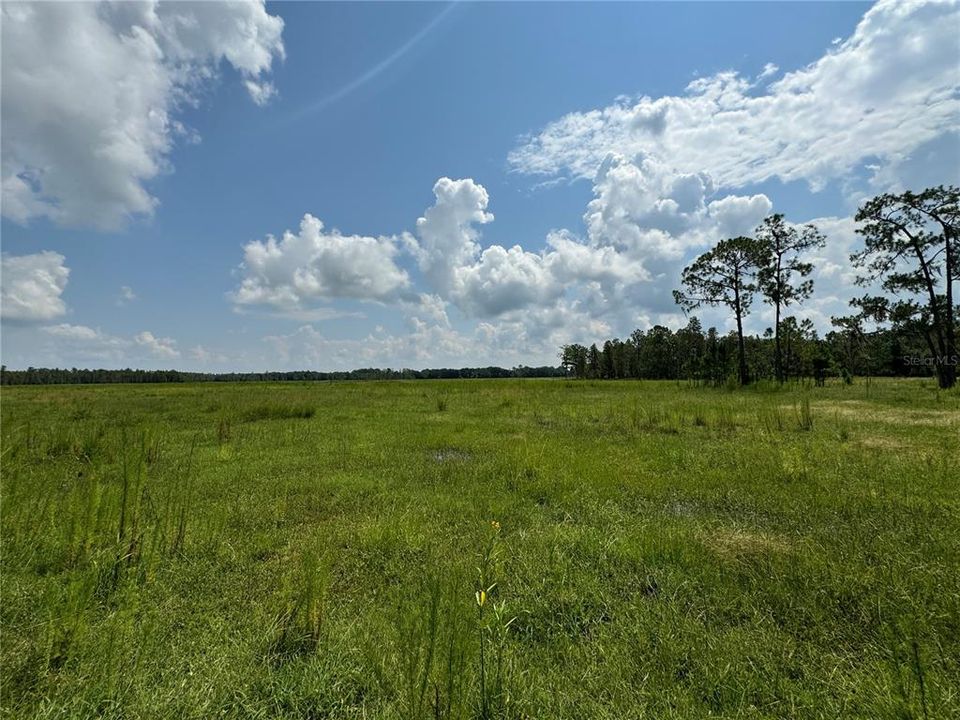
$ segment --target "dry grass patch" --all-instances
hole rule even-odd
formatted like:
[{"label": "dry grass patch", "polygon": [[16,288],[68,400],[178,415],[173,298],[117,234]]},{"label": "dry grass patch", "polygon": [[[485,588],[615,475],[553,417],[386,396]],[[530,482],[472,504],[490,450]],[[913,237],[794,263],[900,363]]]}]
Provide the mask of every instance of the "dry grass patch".
[{"label": "dry grass patch", "polygon": [[[819,402],[812,404],[812,410],[820,416],[835,417],[861,422],[866,421],[880,422],[886,424],[937,427],[949,427],[955,424],[960,425],[960,412],[949,410],[941,410],[897,409],[878,406],[872,403],[858,400],[844,400],[835,402]],[[793,411],[796,407],[789,405],[781,405],[781,411]]]},{"label": "dry grass patch", "polygon": [[791,546],[786,539],[779,535],[736,528],[718,528],[707,533],[703,539],[704,543],[719,556],[728,559],[734,559],[747,556],[778,554],[783,554],[791,551]]},{"label": "dry grass patch", "polygon": [[861,439],[857,442],[863,447],[869,449],[892,450],[898,450],[913,449],[912,444],[899,439],[881,436],[869,436]]}]

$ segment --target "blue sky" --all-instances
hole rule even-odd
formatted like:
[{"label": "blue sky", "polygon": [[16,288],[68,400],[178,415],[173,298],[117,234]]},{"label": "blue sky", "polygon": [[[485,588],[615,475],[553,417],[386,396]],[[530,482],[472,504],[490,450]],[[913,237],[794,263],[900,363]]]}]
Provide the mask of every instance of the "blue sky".
[{"label": "blue sky", "polygon": [[[831,239],[818,264],[816,301],[798,311],[824,330],[855,293],[847,256],[857,243],[850,217],[860,200],[882,190],[958,181],[958,11],[955,3],[871,4],[845,3],[485,3],[481,4],[399,3],[138,4],[132,8],[3,5],[3,362],[9,366],[168,367],[203,370],[320,369],[554,362],[559,343],[626,335],[635,327],[685,322],[668,297],[683,265],[726,233],[747,232],[768,212],[784,212],[792,222],[816,221]],[[767,326],[764,307],[750,317],[756,332]],[[703,319],[726,330],[724,314],[707,312]]]}]

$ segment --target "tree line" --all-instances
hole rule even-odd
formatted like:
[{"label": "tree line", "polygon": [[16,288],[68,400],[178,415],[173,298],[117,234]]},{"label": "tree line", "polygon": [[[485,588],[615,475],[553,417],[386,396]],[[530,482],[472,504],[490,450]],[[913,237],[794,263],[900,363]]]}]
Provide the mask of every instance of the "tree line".
[{"label": "tree line", "polygon": [[[698,318],[694,317],[677,332],[659,324],[646,331],[636,330],[626,339],[615,338],[589,346],[574,344],[563,346],[561,362],[568,376],[585,379],[639,379],[688,380],[712,385],[739,384],[740,360],[738,334],[734,331],[723,335],[714,327],[704,330]],[[934,369],[922,340],[892,327],[864,333],[855,328],[835,329],[820,337],[810,321],[788,316],[781,320],[780,347],[780,372],[785,381],[815,378],[839,377],[849,381],[855,376],[874,376],[929,377]],[[749,378],[777,378],[777,346],[771,330],[762,336],[744,335],[744,360]]]},{"label": "tree line", "polygon": [[[752,235],[723,239],[684,269],[673,299],[687,313],[705,306],[728,308],[737,329],[723,337],[712,327],[705,334],[696,318],[675,333],[659,325],[647,332],[635,331],[627,341],[606,340],[601,347],[572,344],[561,348],[561,363],[572,376],[588,378],[685,378],[745,385],[763,376],[783,382],[792,377],[824,377],[830,372],[850,378],[854,374],[905,375],[934,373],[942,389],[955,386],[959,359],[956,342],[960,309],[954,303],[953,285],[960,277],[958,238],[960,193],[956,187],[937,186],[918,193],[882,194],[863,204],[854,218],[865,247],[850,256],[858,286],[879,286],[885,294],[853,298],[850,303],[855,312],[847,316],[830,318],[834,329],[821,340],[810,323],[785,314],[789,308],[801,305],[813,296],[812,264],[806,260],[810,252],[825,246],[827,237],[811,224],[799,226],[788,223],[781,213],[768,216]],[[762,337],[748,337],[742,327],[757,298],[773,309],[774,325]]]},{"label": "tree line", "polygon": [[371,380],[464,379],[481,378],[561,377],[566,375],[564,368],[551,366],[529,367],[522,365],[509,369],[494,366],[470,368],[443,368],[416,370],[408,369],[399,370],[374,368],[329,372],[306,371],[245,373],[207,373],[170,370],[29,368],[25,370],[10,370],[0,366],[0,385],[100,384],[127,383],[241,382],[285,382]]}]

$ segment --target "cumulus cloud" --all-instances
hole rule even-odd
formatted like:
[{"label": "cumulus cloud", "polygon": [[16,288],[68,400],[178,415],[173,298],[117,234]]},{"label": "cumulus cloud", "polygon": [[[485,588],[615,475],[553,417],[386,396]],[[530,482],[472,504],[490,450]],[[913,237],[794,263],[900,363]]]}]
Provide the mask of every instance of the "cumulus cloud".
[{"label": "cumulus cloud", "polygon": [[110,336],[103,335],[99,330],[95,330],[86,326],[76,325],[63,323],[55,325],[43,327],[43,331],[52,336],[62,338],[66,340],[83,342],[101,339],[106,339]]},{"label": "cumulus cloud", "polygon": [[[957,2],[899,2],[891,0],[878,2],[864,16],[851,37],[833,46],[815,63],[786,74],[759,93],[749,80],[731,71],[693,81],[682,95],[619,101],[603,109],[569,114],[549,125],[509,154],[512,168],[524,173],[592,178],[610,152],[632,157],[640,154],[669,159],[672,168],[681,173],[708,173],[720,187],[736,188],[778,177],[781,181],[804,180],[816,189],[831,179],[847,175],[869,159],[878,171],[900,160],[915,149],[960,126],[960,70],[956,32],[960,19]],[[768,64],[761,76],[767,78],[776,71]]]},{"label": "cumulus cloud", "polygon": [[[609,332],[610,324],[596,317],[596,294],[632,283],[644,274],[642,266],[618,255],[613,248],[591,245],[564,231],[551,233],[543,250],[534,254],[517,245],[508,248],[494,244],[481,250],[481,235],[477,226],[492,221],[486,189],[472,180],[443,178],[435,184],[436,203],[417,221],[417,235],[403,235],[402,248],[416,261],[431,291],[415,294],[406,289],[408,282],[387,284],[382,292],[363,294],[368,299],[390,300],[406,317],[408,333],[391,333],[379,327],[361,339],[332,338],[306,323],[292,333],[271,335],[264,338],[274,360],[284,367],[348,368],[360,365],[399,366],[503,364],[530,362],[533,357],[552,362],[558,345],[581,337]],[[277,277],[287,279],[301,276],[320,266],[313,252],[283,251],[279,246],[270,254],[290,261]],[[379,263],[345,263],[337,278],[355,274],[365,279],[353,281],[349,285],[368,287],[384,275]],[[462,317],[477,320],[468,331],[453,324],[447,312],[452,305]],[[280,295],[279,303],[307,301],[315,296],[292,289]],[[272,282],[272,288],[292,288],[291,281]],[[306,233],[302,230],[291,242],[301,242]],[[257,263],[259,276],[266,276],[263,263]],[[251,291],[248,296],[259,300],[264,296]],[[323,235],[319,228],[312,234],[315,240]],[[242,283],[234,299],[246,290]],[[394,247],[391,243],[389,256],[392,264]],[[251,265],[248,253],[245,272]],[[256,252],[265,251],[262,242]]]},{"label": "cumulus cloud", "polygon": [[449,292],[453,281],[453,273],[455,269],[474,259],[479,251],[478,239],[481,232],[473,225],[492,222],[495,216],[487,211],[489,199],[486,189],[469,178],[456,180],[444,177],[436,181],[433,190],[436,202],[416,222],[419,243],[408,237],[408,247],[413,253],[429,282],[440,291]]},{"label": "cumulus cloud", "polygon": [[508,248],[497,244],[482,248],[480,226],[493,221],[494,217],[488,210],[489,196],[485,188],[471,179],[440,178],[434,186],[435,202],[417,222],[416,236],[405,235],[405,247],[417,261],[427,283],[437,296],[454,305],[466,316],[478,318],[503,317],[505,322],[514,322],[521,312],[526,321],[543,325],[547,317],[535,311],[555,309],[565,302],[569,313],[577,304],[578,284],[586,283],[607,291],[643,280],[646,273],[641,263],[619,255],[616,249],[599,243],[581,241],[572,233],[564,231],[551,232],[542,251],[531,252],[518,243]]},{"label": "cumulus cloud", "polygon": [[43,326],[40,330],[54,342],[54,347],[49,349],[49,356],[56,358],[55,363],[63,359],[75,362],[103,362],[115,364],[132,364],[139,360],[157,359],[166,360],[180,358],[180,353],[173,338],[158,338],[148,331],[143,331],[131,337],[116,336],[88,326],[61,323],[54,325]]},{"label": "cumulus cloud", "polygon": [[380,301],[397,299],[409,285],[408,274],[396,265],[395,258],[399,252],[397,239],[389,237],[346,236],[335,229],[327,232],[319,219],[307,213],[301,222],[298,233],[287,231],[279,241],[271,235],[264,241],[253,241],[245,245],[241,284],[231,297],[239,305],[265,305],[290,312],[303,311],[309,302],[323,299],[344,298]]},{"label": "cumulus cloud", "polygon": [[157,203],[146,184],[168,168],[168,157],[177,138],[189,133],[176,118],[184,104],[195,103],[201,86],[215,76],[220,63],[226,61],[241,74],[253,101],[263,105],[276,91],[265,78],[275,58],[283,58],[282,19],[268,14],[262,1],[186,3],[2,3],[2,93],[3,115],[2,158],[2,200],[4,216],[21,223],[43,215],[61,224],[116,228],[132,216],[151,215]]},{"label": "cumulus cloud", "polygon": [[0,314],[4,320],[23,322],[48,321],[64,315],[66,311],[66,306],[61,296],[67,284],[70,271],[64,264],[64,256],[51,250],[38,253],[18,256],[3,254],[2,259],[0,277]]},{"label": "cumulus cloud", "polygon": [[496,316],[510,310],[552,304],[565,290],[551,272],[543,256],[526,251],[518,244],[508,249],[498,245],[492,245],[484,250],[476,262],[455,268],[455,290],[452,297],[469,315]]},{"label": "cumulus cloud", "polygon": [[[447,322],[446,305],[451,302],[467,315],[489,317],[535,305],[551,304],[565,291],[554,269],[568,276],[584,262],[573,253],[574,240],[565,240],[543,253],[531,253],[516,245],[508,249],[496,244],[481,250],[479,226],[494,220],[487,208],[489,197],[484,187],[471,179],[440,178],[434,185],[435,203],[416,221],[416,237],[408,233],[397,237],[342,236],[338,231],[325,232],[322,223],[311,215],[305,216],[298,233],[287,232],[279,242],[273,236],[246,244],[240,285],[230,296],[238,306],[267,305],[305,319],[312,302],[342,298],[401,303],[406,309],[422,310],[426,316]],[[412,293],[410,276],[396,262],[402,249],[414,259],[432,293]]]},{"label": "cumulus cloud", "polygon": [[176,347],[175,341],[170,338],[158,338],[148,331],[143,331],[134,336],[134,341],[137,345],[145,348],[152,354],[159,357],[178,358],[180,354]]},{"label": "cumulus cloud", "polygon": [[421,293],[417,298],[415,302],[406,304],[407,311],[414,317],[422,317],[440,326],[449,327],[450,323],[447,308],[448,303],[437,294]]},{"label": "cumulus cloud", "polygon": [[650,264],[657,259],[676,259],[685,256],[690,249],[702,247],[722,237],[750,232],[773,207],[766,195],[743,196],[729,195],[712,199],[716,186],[710,174],[678,172],[654,158],[642,154],[633,159],[611,153],[601,165],[594,180],[594,199],[588,204],[584,219],[590,239],[599,246],[612,246]]},{"label": "cumulus cloud", "polygon": [[594,198],[589,202],[583,217],[588,236],[583,242],[558,244],[558,239],[569,237],[570,233],[554,233],[547,243],[555,251],[553,262],[559,267],[566,254],[579,259],[572,272],[558,275],[567,286],[567,295],[577,297],[581,309],[625,332],[637,326],[646,327],[677,314],[671,295],[683,267],[693,256],[725,237],[750,233],[774,207],[766,194],[742,195],[720,193],[710,174],[679,172],[646,154],[631,158],[611,154],[602,162],[593,182]]},{"label": "cumulus cloud", "polygon": [[546,262],[552,275],[558,283],[568,286],[573,283],[594,283],[602,287],[614,287],[650,280],[650,274],[642,263],[620,252],[613,246],[603,243],[588,244],[581,241],[572,233],[566,230],[558,230],[550,233],[547,238]]},{"label": "cumulus cloud", "polygon": [[[455,307],[462,317],[495,323],[527,338],[546,338],[566,327],[596,328],[632,321],[643,306],[644,289],[651,290],[657,301],[646,309],[661,312],[686,252],[717,240],[721,233],[750,232],[772,208],[765,195],[714,197],[713,182],[707,174],[677,173],[647,157],[632,161],[618,156],[608,159],[596,178],[595,195],[585,214],[586,238],[566,230],[551,231],[539,251],[529,251],[522,244],[482,246],[481,226],[493,221],[487,189],[472,179],[440,178],[434,185],[434,202],[416,222],[416,232],[387,237],[344,236],[335,230],[327,232],[317,218],[306,215],[298,231],[246,244],[240,282],[231,297],[237,308],[269,307],[293,319],[310,322],[331,317],[330,310],[315,303],[344,298],[397,304],[404,312],[440,327],[449,327],[448,307]],[[413,281],[398,263],[403,251],[417,264],[427,292],[413,292]]]}]

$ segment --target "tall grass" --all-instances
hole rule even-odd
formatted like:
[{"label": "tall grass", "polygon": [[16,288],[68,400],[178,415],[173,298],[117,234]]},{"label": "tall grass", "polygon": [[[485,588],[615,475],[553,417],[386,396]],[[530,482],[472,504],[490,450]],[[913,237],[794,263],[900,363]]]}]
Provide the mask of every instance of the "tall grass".
[{"label": "tall grass", "polygon": [[798,426],[800,430],[807,431],[811,431],[813,428],[813,417],[811,408],[809,395],[805,394],[800,398],[798,413]]},{"label": "tall grass", "polygon": [[[0,413],[0,564],[0,704],[6,717],[152,717],[509,718],[538,717],[949,717],[960,714],[957,558],[960,554],[956,469],[960,455],[960,395],[906,381],[875,380],[868,391],[860,384],[741,392],[663,383],[470,382],[5,389]],[[457,398],[440,412],[436,399]]]},{"label": "tall grass", "polygon": [[302,554],[298,562],[292,563],[296,571],[287,577],[287,583],[284,589],[280,610],[274,620],[274,636],[270,646],[270,654],[276,659],[281,661],[297,655],[319,652],[323,643],[327,627],[325,622],[329,576],[326,558],[319,555],[316,549],[308,548]]}]

